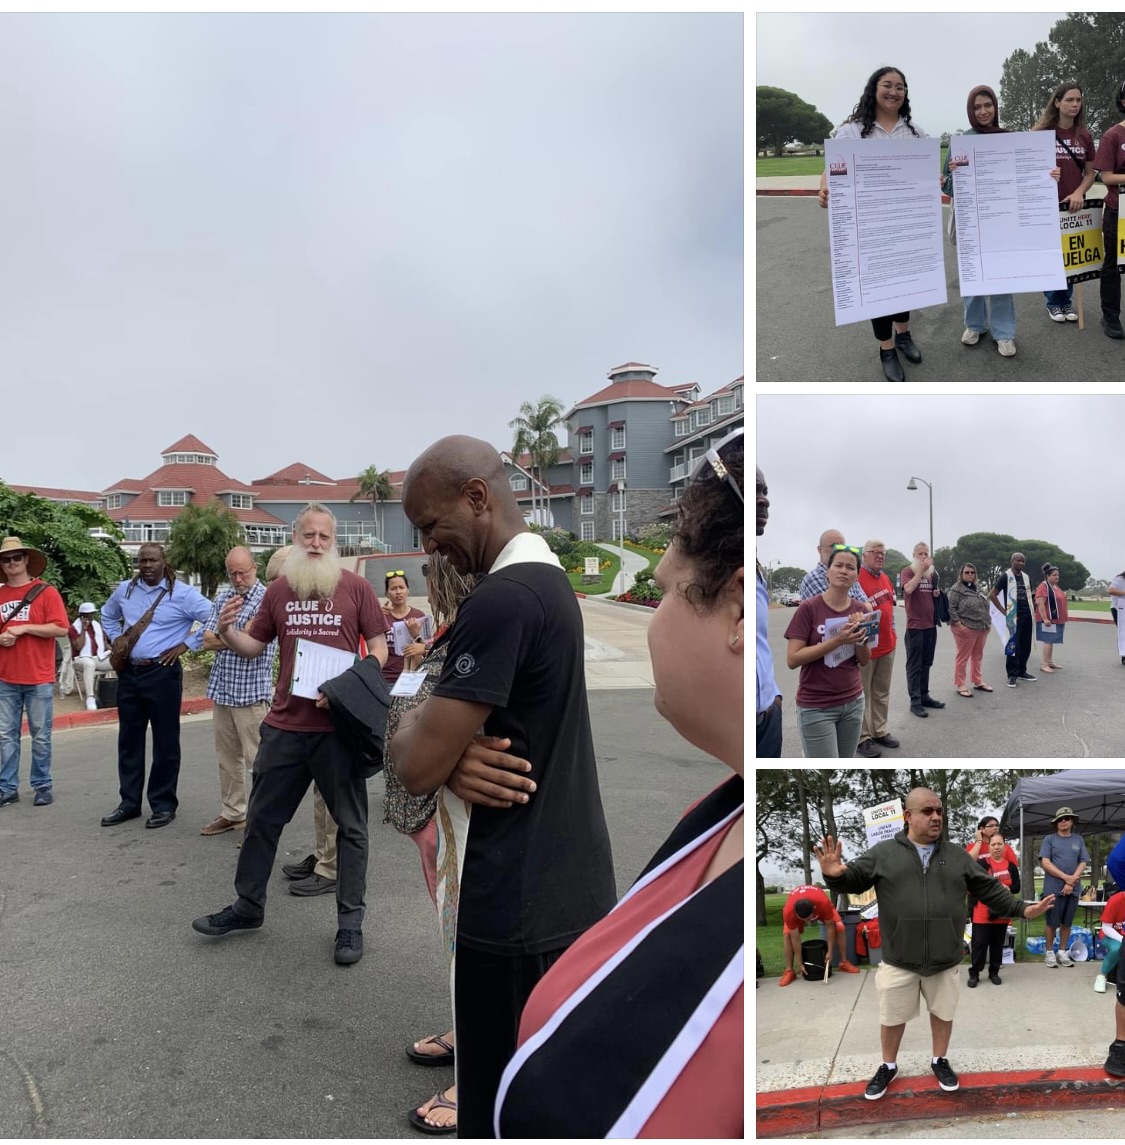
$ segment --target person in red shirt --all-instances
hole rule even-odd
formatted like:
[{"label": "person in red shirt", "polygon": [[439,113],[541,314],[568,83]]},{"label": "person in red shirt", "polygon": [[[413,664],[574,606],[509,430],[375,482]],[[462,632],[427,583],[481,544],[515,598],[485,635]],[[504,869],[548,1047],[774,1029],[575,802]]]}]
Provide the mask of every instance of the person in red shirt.
[{"label": "person in red shirt", "polygon": [[804,885],[791,892],[783,909],[783,938],[786,968],[778,984],[785,988],[797,978],[797,969],[802,963],[801,940],[805,924],[814,919],[825,924],[828,944],[827,959],[832,962],[834,942],[839,944],[840,959],[838,969],[848,973],[859,973],[859,969],[847,960],[844,942],[845,926],[839,914],[823,890],[813,885]]},{"label": "person in red shirt", "polygon": [[1109,898],[1101,916],[1101,934],[1106,951],[1099,973],[1094,981],[1094,991],[1101,993],[1106,993],[1107,977],[1118,965],[1123,937],[1125,932],[1125,892],[1119,891]]},{"label": "person in red shirt", "polygon": [[[972,915],[972,953],[967,985],[971,988],[976,988],[987,955],[989,966],[989,981],[995,985],[1001,985],[1002,981],[999,975],[1005,938],[1010,919],[996,917],[984,902],[976,901]],[[1002,883],[1013,895],[1020,892],[1019,864],[1008,860],[1006,853],[1010,851],[1002,835],[997,832],[990,836],[988,856],[978,859],[978,865]]]},{"label": "person in red shirt", "polygon": [[[996,817],[991,815],[983,817],[980,821],[973,840],[965,848],[973,858],[978,860],[987,857],[989,853],[989,840],[999,832],[999,822]],[[1009,863],[1019,864],[1019,859],[1015,851],[1005,841],[1004,858]]]},{"label": "person in red shirt", "polygon": [[879,758],[882,754],[877,745],[893,748],[900,747],[900,741],[888,733],[889,700],[896,642],[895,621],[896,594],[894,585],[884,568],[887,548],[882,540],[872,539],[865,543],[857,583],[881,615],[878,641],[872,649],[869,662],[860,666],[865,698],[864,715],[858,754],[868,758]]}]

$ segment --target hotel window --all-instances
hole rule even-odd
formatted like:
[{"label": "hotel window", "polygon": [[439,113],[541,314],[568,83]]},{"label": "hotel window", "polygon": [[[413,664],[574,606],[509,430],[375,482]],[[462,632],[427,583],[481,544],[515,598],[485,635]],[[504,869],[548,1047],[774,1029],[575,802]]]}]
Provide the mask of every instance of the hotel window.
[{"label": "hotel window", "polygon": [[678,437],[687,435],[690,431],[690,418],[678,418],[673,421],[673,428],[674,436]]},{"label": "hotel window", "polygon": [[594,446],[593,439],[593,435],[592,431],[585,431],[579,434],[579,446],[581,454],[589,454],[593,453]]},{"label": "hotel window", "polygon": [[581,465],[580,470],[580,485],[592,485],[594,480],[594,467],[592,462],[586,462]]},{"label": "hotel window", "polygon": [[122,506],[123,499],[121,494],[111,494],[106,497],[105,509],[116,509]]},{"label": "hotel window", "polygon": [[735,408],[740,410],[743,406],[743,386],[738,386],[733,390]]},{"label": "hotel window", "polygon": [[157,505],[161,507],[173,507],[184,506],[188,503],[189,497],[188,491],[184,490],[162,490],[157,492]]},{"label": "hotel window", "polygon": [[617,481],[626,479],[626,459],[620,459],[612,462],[611,469],[611,481]]},{"label": "hotel window", "polygon": [[591,542],[595,540],[595,529],[594,522],[590,521],[583,521],[580,526],[581,530],[580,538],[582,541]]},{"label": "hotel window", "polygon": [[231,494],[231,507],[234,509],[253,509],[253,499],[252,495],[240,494]]},{"label": "hotel window", "polygon": [[412,526],[411,531],[411,545],[413,550],[421,550],[422,547],[421,542],[420,533],[418,529]]},{"label": "hotel window", "polygon": [[587,495],[579,498],[580,502],[580,511],[581,515],[592,515],[595,511],[595,504],[593,495]]},{"label": "hotel window", "polygon": [[611,512],[615,514],[625,511],[627,507],[626,502],[627,492],[615,492],[611,498]]},{"label": "hotel window", "polygon": [[509,476],[509,484],[513,491],[526,491],[529,487],[527,477],[522,474],[516,473]]},{"label": "hotel window", "polygon": [[626,537],[628,533],[628,524],[627,520],[623,521],[618,517],[612,517],[612,539],[617,540],[621,535],[621,527],[623,526]]},{"label": "hotel window", "polygon": [[726,395],[718,398],[716,404],[716,412],[717,416],[724,416],[734,413],[734,400],[733,395]]},{"label": "hotel window", "polygon": [[611,430],[611,440],[610,447],[612,451],[621,450],[626,448],[626,431],[624,426]]},{"label": "hotel window", "polygon": [[695,411],[694,418],[696,428],[710,424],[711,420],[711,413],[709,408],[705,407]]}]

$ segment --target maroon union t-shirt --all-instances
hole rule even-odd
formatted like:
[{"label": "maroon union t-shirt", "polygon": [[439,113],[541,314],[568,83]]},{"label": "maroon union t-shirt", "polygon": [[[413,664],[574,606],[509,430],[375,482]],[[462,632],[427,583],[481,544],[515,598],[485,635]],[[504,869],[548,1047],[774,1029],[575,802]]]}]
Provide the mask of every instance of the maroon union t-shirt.
[{"label": "maroon union t-shirt", "polygon": [[[1067,129],[1056,128],[1056,163],[1060,170],[1060,178],[1057,188],[1058,197],[1060,202],[1076,191],[1083,180],[1085,165],[1093,162],[1095,151],[1092,135],[1085,127],[1076,128],[1072,127]],[[1072,158],[1066,147],[1074,154]]]},{"label": "maroon union t-shirt", "polygon": [[912,568],[908,566],[899,573],[899,584],[903,589],[904,601],[907,618],[907,629],[926,629],[935,627],[935,601],[932,591],[938,587],[936,575],[932,567],[912,593],[905,593],[905,586],[915,576]]},{"label": "maroon union t-shirt", "polygon": [[272,726],[287,731],[317,732],[334,731],[334,725],[328,710],[317,708],[315,700],[291,695],[290,687],[293,675],[296,643],[299,638],[359,655],[361,636],[375,636],[388,630],[386,618],[371,583],[344,569],[333,597],[317,600],[302,600],[294,593],[285,577],[279,577],[268,588],[257,613],[246,631],[254,639],[264,642],[279,638],[279,674],[271,708],[264,721]]},{"label": "maroon union t-shirt", "polygon": [[[853,653],[843,664],[829,668],[822,658],[801,667],[796,698],[797,706],[809,708],[831,708],[846,703],[862,694],[863,686],[857,661]],[[843,610],[837,611],[829,607],[820,594],[802,601],[784,634],[786,639],[800,639],[810,646],[824,642],[824,624],[830,618],[846,618],[855,612],[863,609],[851,598]]]}]

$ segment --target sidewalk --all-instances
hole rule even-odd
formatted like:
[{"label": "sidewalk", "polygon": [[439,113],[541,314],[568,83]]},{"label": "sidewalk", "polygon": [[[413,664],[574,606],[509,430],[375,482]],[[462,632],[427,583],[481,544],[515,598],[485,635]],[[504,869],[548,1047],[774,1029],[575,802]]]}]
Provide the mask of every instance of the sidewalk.
[{"label": "sidewalk", "polygon": [[867,1102],[862,1092],[881,1061],[878,1013],[873,972],[865,968],[859,975],[835,973],[826,985],[799,980],[781,990],[777,978],[763,978],[757,991],[755,1057],[758,1137],[775,1137],[841,1127],[997,1112],[1100,1107],[1125,1100],[1125,1081],[1111,1080],[1102,1067],[1114,1036],[1115,996],[1112,985],[1103,996],[1091,989],[1100,961],[1049,970],[1040,959],[1002,968],[1000,988],[984,979],[971,993],[965,985],[968,966],[962,966],[961,991],[948,1058],[960,1079],[960,1089],[952,1094],[940,1090],[930,1068],[930,1029],[925,1012],[908,1024],[898,1059],[899,1075],[881,1100]]}]

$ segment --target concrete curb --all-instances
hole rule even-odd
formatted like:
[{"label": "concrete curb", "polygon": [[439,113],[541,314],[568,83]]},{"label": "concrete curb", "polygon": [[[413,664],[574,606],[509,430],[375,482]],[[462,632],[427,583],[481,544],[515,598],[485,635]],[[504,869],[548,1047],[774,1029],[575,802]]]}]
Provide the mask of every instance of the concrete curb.
[{"label": "concrete curb", "polygon": [[959,1075],[960,1089],[953,1094],[941,1091],[932,1075],[896,1080],[885,1097],[876,1102],[864,1100],[865,1082],[810,1087],[757,1094],[757,1136],[771,1138],[853,1126],[1013,1111],[1023,1112],[1097,1108],[1125,1099],[1125,1081],[1110,1078],[1101,1068],[1072,1068],[1061,1070],[1002,1071]]},{"label": "concrete curb", "polygon": [[[107,708],[59,715],[53,719],[53,730],[65,730],[82,727],[117,724],[117,708]],[[206,698],[193,698],[182,702],[180,710],[181,716],[201,714],[212,711],[213,702]],[[22,735],[30,734],[26,719],[22,727]]]}]

